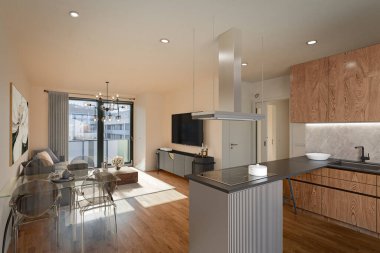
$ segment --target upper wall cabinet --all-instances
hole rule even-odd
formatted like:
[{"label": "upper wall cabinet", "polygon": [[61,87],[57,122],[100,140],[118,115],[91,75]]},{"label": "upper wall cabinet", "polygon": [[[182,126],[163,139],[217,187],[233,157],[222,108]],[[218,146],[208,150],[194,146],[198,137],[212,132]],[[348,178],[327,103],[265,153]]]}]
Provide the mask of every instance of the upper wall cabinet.
[{"label": "upper wall cabinet", "polygon": [[373,122],[380,121],[380,44],[369,47],[302,64],[292,67],[291,104],[291,121],[304,123],[309,122]]},{"label": "upper wall cabinet", "polygon": [[317,60],[302,64],[297,65],[292,67],[291,74],[291,121],[296,123],[313,122],[324,122],[328,120],[328,58]]},{"label": "upper wall cabinet", "polygon": [[329,59],[329,122],[355,122],[380,121],[380,81],[380,45],[373,46],[361,49],[330,57]]}]

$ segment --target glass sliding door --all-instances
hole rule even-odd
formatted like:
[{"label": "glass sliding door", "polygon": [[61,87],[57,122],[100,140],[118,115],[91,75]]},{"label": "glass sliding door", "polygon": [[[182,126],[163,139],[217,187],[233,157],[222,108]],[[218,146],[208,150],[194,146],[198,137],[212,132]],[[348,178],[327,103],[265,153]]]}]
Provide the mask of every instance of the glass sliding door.
[{"label": "glass sliding door", "polygon": [[69,141],[68,145],[69,149],[69,162],[76,158],[81,157],[88,157],[94,161],[94,166],[98,166],[97,162],[98,152],[97,148],[98,136],[98,125],[96,121],[94,121],[95,104],[93,101],[90,107],[91,101],[83,100],[79,100],[69,99]]},{"label": "glass sliding door", "polygon": [[133,124],[133,104],[126,102],[119,102],[118,106],[113,105],[114,110],[105,112],[100,109],[103,106],[108,107],[109,103],[101,103],[95,100],[71,99],[69,102],[69,163],[73,159],[79,156],[89,156],[94,162],[94,166],[100,167],[103,161],[110,163],[115,156],[123,156],[125,164],[132,164],[133,144],[132,138]]}]

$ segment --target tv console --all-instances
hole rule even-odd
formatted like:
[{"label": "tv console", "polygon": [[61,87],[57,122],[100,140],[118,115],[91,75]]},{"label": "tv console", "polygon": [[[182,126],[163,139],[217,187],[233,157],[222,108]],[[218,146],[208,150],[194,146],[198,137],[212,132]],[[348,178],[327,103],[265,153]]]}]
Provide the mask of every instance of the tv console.
[{"label": "tv console", "polygon": [[156,153],[157,155],[157,164],[158,170],[164,170],[168,172],[173,173],[179,176],[183,177],[190,174],[198,174],[205,171],[214,170],[214,166],[215,162],[213,157],[207,156],[203,157],[197,154],[190,153],[176,150],[168,151],[158,149]]}]

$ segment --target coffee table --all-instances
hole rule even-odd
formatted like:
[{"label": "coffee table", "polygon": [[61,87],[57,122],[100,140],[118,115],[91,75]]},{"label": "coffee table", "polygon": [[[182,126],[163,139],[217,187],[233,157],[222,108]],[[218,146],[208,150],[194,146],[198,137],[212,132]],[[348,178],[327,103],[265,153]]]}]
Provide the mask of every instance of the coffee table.
[{"label": "coffee table", "polygon": [[109,168],[108,171],[109,172],[120,179],[120,180],[117,181],[117,185],[122,185],[126,184],[137,183],[138,181],[138,172],[134,169],[127,167],[123,167],[119,169],[121,170],[117,170],[114,168]]}]

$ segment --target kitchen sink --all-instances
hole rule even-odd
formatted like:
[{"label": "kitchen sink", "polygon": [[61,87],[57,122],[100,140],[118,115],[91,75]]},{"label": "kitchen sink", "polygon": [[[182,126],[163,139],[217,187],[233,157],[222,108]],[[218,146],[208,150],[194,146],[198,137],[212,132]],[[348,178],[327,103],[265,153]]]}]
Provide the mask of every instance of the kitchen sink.
[{"label": "kitchen sink", "polygon": [[380,171],[380,164],[371,163],[367,163],[351,161],[342,160],[339,160],[329,163],[329,166],[334,167],[340,168],[344,168],[356,170],[376,171]]}]

